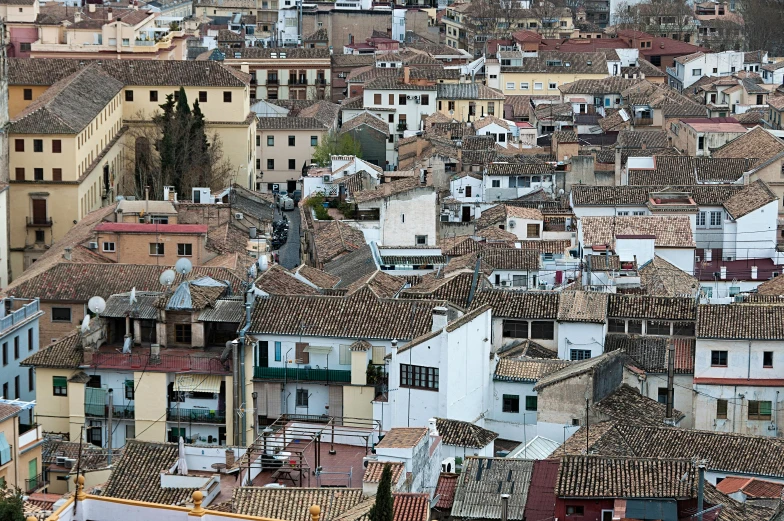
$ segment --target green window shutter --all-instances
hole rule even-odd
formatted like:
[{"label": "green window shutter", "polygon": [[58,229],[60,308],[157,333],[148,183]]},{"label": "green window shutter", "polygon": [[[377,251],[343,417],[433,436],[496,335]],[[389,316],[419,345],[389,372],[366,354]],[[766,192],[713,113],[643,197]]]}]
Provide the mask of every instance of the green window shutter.
[{"label": "green window shutter", "polygon": [[53,378],[53,386],[56,387],[66,387],[67,385],[67,377],[56,376],[54,377]]},{"label": "green window shutter", "polygon": [[537,409],[538,401],[537,396],[526,396],[526,410],[529,411],[536,411]]}]

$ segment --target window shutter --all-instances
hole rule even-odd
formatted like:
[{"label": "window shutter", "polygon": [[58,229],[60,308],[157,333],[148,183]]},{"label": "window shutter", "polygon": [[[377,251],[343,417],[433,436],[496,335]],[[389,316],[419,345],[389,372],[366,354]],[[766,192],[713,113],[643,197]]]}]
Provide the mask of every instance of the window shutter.
[{"label": "window shutter", "polygon": [[[329,415],[338,418],[342,418],[343,414],[343,387],[338,385],[331,385],[329,388]],[[340,424],[338,421],[336,424]]]},{"label": "window shutter", "polygon": [[372,363],[375,365],[384,365],[385,350],[384,346],[372,346]]},{"label": "window shutter", "polygon": [[349,345],[339,345],[339,363],[342,365],[351,365],[351,353]]},{"label": "window shutter", "polygon": [[310,345],[307,343],[296,343],[296,359],[298,360],[303,364],[309,364],[309,354],[304,350]]},{"label": "window shutter", "polygon": [[267,407],[267,416],[270,418],[278,418],[281,414],[282,409],[281,404],[282,399],[280,389],[281,388],[279,383],[266,383]]}]

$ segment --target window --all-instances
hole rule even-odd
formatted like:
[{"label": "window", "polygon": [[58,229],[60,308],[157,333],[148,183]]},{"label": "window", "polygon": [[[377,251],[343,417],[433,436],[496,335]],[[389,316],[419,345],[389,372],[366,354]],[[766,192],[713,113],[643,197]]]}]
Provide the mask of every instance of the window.
[{"label": "window", "polygon": [[727,367],[727,363],[728,351],[722,351],[713,350],[711,353],[711,366]]},{"label": "window", "polygon": [[385,348],[382,346],[372,346],[372,365],[384,365],[385,352]]},{"label": "window", "polygon": [[24,181],[25,179],[25,169],[23,168],[17,167],[15,170],[15,180],[18,181]]},{"label": "window", "polygon": [[730,286],[729,289],[729,295],[730,297],[738,295],[740,292],[740,287],[738,286]]},{"label": "window", "polygon": [[712,298],[712,294],[713,288],[709,286],[701,286],[700,289],[701,293],[705,296],[704,297],[709,299]]},{"label": "window", "polygon": [[125,439],[127,440],[131,439],[135,439],[135,423],[125,424]]},{"label": "window", "polygon": [[557,82],[549,82],[548,85],[548,89],[553,90],[557,89]]},{"label": "window", "polygon": [[308,407],[308,401],[309,395],[307,389],[296,389],[296,407]]},{"label": "window", "polygon": [[416,235],[415,238],[415,244],[418,245],[427,245],[427,235]]},{"label": "window", "polygon": [[542,90],[543,88],[543,83],[541,82],[534,82],[534,90]]},{"label": "window", "polygon": [[310,141],[311,146],[314,147],[318,145],[318,136],[311,136]]},{"label": "window", "polygon": [[495,113],[495,102],[488,102],[487,105],[487,111],[488,115],[494,115]]},{"label": "window", "polygon": [[527,321],[515,320],[503,320],[502,331],[502,336],[512,338],[528,338],[528,333],[529,329]]},{"label": "window", "polygon": [[701,69],[692,69],[692,76],[701,76],[702,74]]},{"label": "window", "polygon": [[34,148],[34,152],[41,153],[43,152],[43,140],[41,139],[33,139]]},{"label": "window", "polygon": [[699,227],[705,227],[706,225],[706,212],[704,211],[700,211],[696,216],[696,225]]},{"label": "window", "polygon": [[17,336],[15,337],[14,338],[14,359],[18,361],[20,354],[20,347],[19,337]]},{"label": "window", "polygon": [[149,101],[152,102],[158,102],[158,91],[156,90],[151,90],[149,93]]},{"label": "window", "polygon": [[44,179],[44,169],[42,168],[34,168],[34,180],[39,181],[43,181]]},{"label": "window", "polygon": [[763,352],[763,367],[766,368],[772,368],[773,366],[773,352],[771,351],[767,351]]},{"label": "window", "polygon": [[[208,99],[207,95],[207,91],[199,91],[198,95],[198,99],[200,103],[206,103]],[[230,94],[232,93],[229,93],[229,101],[231,101]]]},{"label": "window", "polygon": [[455,101],[449,101],[447,102],[448,106],[448,110],[450,111],[454,111],[455,109]]},{"label": "window", "polygon": [[710,216],[710,226],[713,227],[721,227],[722,215],[722,211],[720,210],[718,211],[711,211]]},{"label": "window", "polygon": [[288,162],[288,169],[291,170],[296,170],[296,160],[294,159],[289,159]]},{"label": "window", "polygon": [[704,140],[705,140],[704,136],[699,136],[698,138],[698,142],[697,149],[699,150],[703,150],[704,148]]},{"label": "window", "polygon": [[349,345],[339,345],[339,365],[351,365],[351,353]]},{"label": "window", "polygon": [[585,360],[591,358],[591,351],[582,349],[570,349],[570,360],[575,361]]},{"label": "window", "polygon": [[108,242],[104,241],[102,244],[102,248],[104,252],[115,252],[115,243],[113,242]]},{"label": "window", "polygon": [[31,328],[27,330],[28,342],[28,351],[32,351],[34,348],[34,336],[33,329]]},{"label": "window", "polygon": [[192,339],[192,335],[191,324],[175,324],[175,342],[180,343],[185,343],[190,344]]},{"label": "window", "polygon": [[134,381],[132,380],[125,380],[124,386],[125,394],[125,398],[128,400],[134,400]]},{"label": "window", "polygon": [[33,94],[32,89],[26,88],[23,91],[23,99],[26,100],[32,100],[33,98]]},{"label": "window", "polygon": [[425,94],[424,94],[422,95],[421,96],[421,104],[424,105],[429,105],[429,95]]},{"label": "window", "polygon": [[695,336],[695,322],[673,322],[673,336],[688,336],[692,337]]},{"label": "window", "polygon": [[[3,383],[2,392],[2,396],[6,397],[10,397],[9,390],[9,384],[7,383]],[[0,452],[1,455],[3,453],[1,452]],[[3,460],[1,459],[0,459],[1,462]]]},{"label": "window", "polygon": [[28,391],[32,392],[34,391],[35,383],[35,374],[34,369],[35,368],[32,367],[28,368]]},{"label": "window", "polygon": [[500,188],[501,184],[501,181],[499,180],[492,180],[491,183],[493,188]]},{"label": "window", "polygon": [[748,420],[770,420],[772,411],[772,401],[756,401],[750,400],[748,403]]},{"label": "window", "polygon": [[439,369],[437,368],[418,366],[405,364],[401,364],[400,369],[400,386],[430,390],[438,390],[439,386]]},{"label": "window", "polygon": [[52,322],[71,322],[71,308],[63,307],[52,307]]},{"label": "window", "polygon": [[531,321],[531,330],[530,339],[554,339],[554,323],[547,321]]},{"label": "window", "polygon": [[380,94],[374,94],[374,105],[381,105],[382,101],[382,95]]},{"label": "window", "polygon": [[274,136],[267,136],[267,146],[274,146]]},{"label": "window", "polygon": [[657,401],[662,404],[666,404],[667,402],[668,394],[667,390],[668,391],[666,387],[658,387],[657,397]]},{"label": "window", "polygon": [[15,152],[25,152],[24,139],[15,139]]},{"label": "window", "polygon": [[275,343],[274,341],[274,360],[277,361],[281,361],[282,359],[282,345],[280,341],[276,341]]},{"label": "window", "polygon": [[538,397],[536,396],[526,396],[526,402],[525,407],[526,411],[537,411],[538,405]]},{"label": "window", "polygon": [[507,82],[506,85],[506,89],[509,90],[514,90],[515,88],[515,83],[513,82]]},{"label": "window", "polygon": [[62,151],[62,143],[60,139],[53,139],[52,142],[52,153],[61,153]]},{"label": "window", "polygon": [[42,230],[35,230],[35,241],[37,244],[41,244],[45,242],[45,232]]},{"label": "window", "polygon": [[512,286],[517,287],[523,287],[527,285],[527,276],[523,275],[512,275]]},{"label": "window", "polygon": [[130,46],[130,39],[128,38],[123,38],[122,41],[122,46]]},{"label": "window", "polygon": [[405,94],[399,94],[398,97],[398,105],[406,105],[407,103],[407,98]]},{"label": "window", "polygon": [[67,396],[67,377],[61,376],[53,376],[53,395],[58,396]]},{"label": "window", "polygon": [[716,419],[727,419],[728,401],[724,399],[718,399],[716,406]]},{"label": "window", "polygon": [[527,227],[527,237],[530,238],[537,238],[540,236],[539,229],[539,224],[535,223],[531,224],[527,224],[526,229]]},{"label": "window", "polygon": [[649,335],[670,335],[670,322],[648,321],[647,326],[646,333]]},{"label": "window", "polygon": [[584,508],[583,506],[573,505],[567,505],[566,508],[566,516],[583,516],[584,514]]},{"label": "window", "polygon": [[274,163],[274,159],[267,159],[267,169],[270,170],[274,169],[275,168]]},{"label": "window", "polygon": [[8,344],[6,341],[2,346],[2,358],[3,366],[9,365],[8,364]]},{"label": "window", "polygon": [[520,85],[520,89],[523,90],[528,90],[530,85],[528,82],[521,82]]},{"label": "window", "polygon": [[128,102],[133,102],[133,90],[126,90],[125,93],[125,101]]},{"label": "window", "polygon": [[223,99],[224,103],[231,103],[232,99],[232,92],[230,91],[224,91],[223,94]]},{"label": "window", "polygon": [[178,243],[177,247],[178,249],[178,256],[192,256],[192,244],[190,243]]},{"label": "window", "polygon": [[296,146],[296,141],[295,136],[288,136],[288,146],[292,147]]},{"label": "window", "polygon": [[163,255],[165,250],[164,247],[164,243],[149,243],[149,254],[154,256]]},{"label": "window", "polygon": [[510,395],[504,394],[502,402],[502,412],[513,413],[519,413],[520,400],[519,395]]},{"label": "window", "polygon": [[621,319],[609,319],[608,324],[608,332],[613,333],[625,333],[625,320]]}]

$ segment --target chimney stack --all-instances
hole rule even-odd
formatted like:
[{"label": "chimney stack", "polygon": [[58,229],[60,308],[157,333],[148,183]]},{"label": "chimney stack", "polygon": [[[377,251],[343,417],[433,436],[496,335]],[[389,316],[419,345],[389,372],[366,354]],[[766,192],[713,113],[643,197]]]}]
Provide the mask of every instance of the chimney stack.
[{"label": "chimney stack", "polygon": [[404,77],[403,79],[405,84],[410,84],[410,67],[408,66],[404,66],[403,69]]},{"label": "chimney stack", "polygon": [[756,266],[752,266],[751,269],[751,279],[756,280],[758,277],[758,267]]},{"label": "chimney stack", "polygon": [[72,257],[71,256],[72,249],[71,247],[67,247],[65,248],[64,249],[64,254],[63,256],[65,260],[70,261],[71,261]]},{"label": "chimney stack", "polygon": [[439,331],[446,327],[448,319],[447,315],[448,311],[446,307],[439,306],[432,309],[432,331]]},{"label": "chimney stack", "polygon": [[720,269],[720,277],[722,280],[726,280],[727,276],[727,267],[725,266],[721,266]]},{"label": "chimney stack", "polygon": [[107,17],[108,21],[111,21],[113,18],[113,11],[111,7],[109,7],[107,11]]},{"label": "chimney stack", "polygon": [[96,5],[93,3],[89,3],[88,5],[88,9],[90,13],[95,13],[96,11]]}]

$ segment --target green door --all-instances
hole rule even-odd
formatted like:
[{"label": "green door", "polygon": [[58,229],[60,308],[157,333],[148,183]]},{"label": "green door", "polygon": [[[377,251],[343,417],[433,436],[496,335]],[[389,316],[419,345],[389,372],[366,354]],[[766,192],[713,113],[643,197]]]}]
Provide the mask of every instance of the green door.
[{"label": "green door", "polygon": [[28,490],[33,490],[38,488],[38,480],[37,475],[38,477],[37,466],[37,457],[29,461],[28,478],[29,481]]}]

